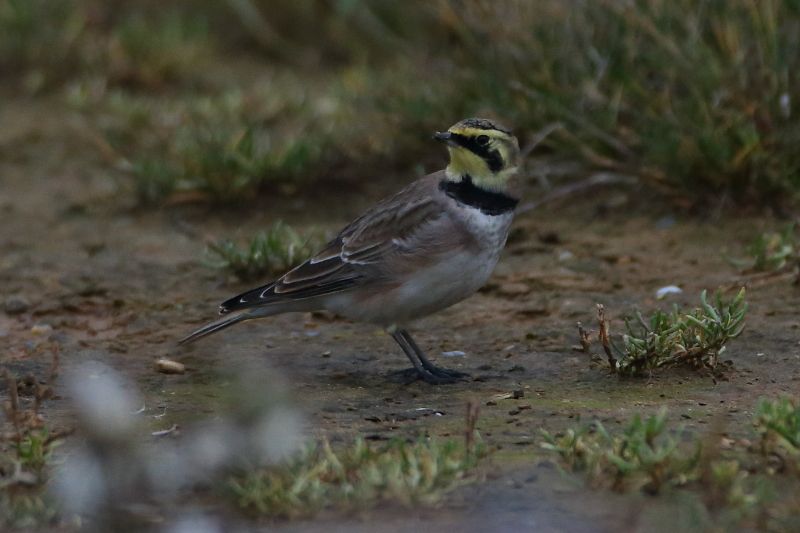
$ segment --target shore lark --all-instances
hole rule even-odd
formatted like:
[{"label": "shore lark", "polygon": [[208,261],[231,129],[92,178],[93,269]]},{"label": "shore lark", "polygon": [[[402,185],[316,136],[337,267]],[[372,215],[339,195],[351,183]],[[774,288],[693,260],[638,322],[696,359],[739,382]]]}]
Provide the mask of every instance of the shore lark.
[{"label": "shore lark", "polygon": [[468,375],[434,366],[405,329],[412,321],[451,306],[475,293],[489,278],[504,247],[518,200],[515,184],[519,155],[518,141],[510,131],[486,119],[470,118],[457,123],[444,132],[437,132],[433,138],[446,144],[451,158],[447,167],[413,182],[394,196],[380,202],[347,226],[317,254],[275,281],[233,297],[220,305],[220,314],[230,315],[197,330],[180,342],[190,342],[243,321],[289,312],[328,310],[353,320],[380,325],[395,339],[411,362],[418,377],[432,384],[450,383]]}]

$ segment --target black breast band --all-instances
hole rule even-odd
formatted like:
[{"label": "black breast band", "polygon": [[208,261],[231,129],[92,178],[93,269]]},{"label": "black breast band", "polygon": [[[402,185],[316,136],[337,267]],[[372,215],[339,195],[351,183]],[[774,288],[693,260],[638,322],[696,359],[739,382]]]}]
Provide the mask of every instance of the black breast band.
[{"label": "black breast band", "polygon": [[439,187],[446,194],[460,203],[466,205],[476,208],[485,214],[493,216],[504,214],[513,211],[519,201],[505,194],[491,191],[476,186],[472,181],[471,175],[464,175],[459,183],[445,179],[440,182]]}]

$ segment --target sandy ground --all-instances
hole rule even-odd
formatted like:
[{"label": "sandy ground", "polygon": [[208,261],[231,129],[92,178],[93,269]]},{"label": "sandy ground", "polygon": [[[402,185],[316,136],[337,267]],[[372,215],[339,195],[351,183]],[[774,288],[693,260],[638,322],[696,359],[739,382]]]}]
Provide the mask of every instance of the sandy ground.
[{"label": "sandy ground", "polygon": [[[747,217],[700,218],[671,213],[667,207],[638,208],[635,190],[577,197],[518,217],[512,239],[489,285],[476,296],[438,315],[420,321],[412,331],[418,342],[441,364],[471,373],[472,381],[439,387],[417,382],[406,386],[391,379],[391,372],[407,367],[407,361],[392,340],[376,328],[324,316],[286,315],[242,325],[183,350],[175,341],[199,324],[215,316],[217,303],[245,287],[202,265],[204,238],[247,235],[279,218],[302,227],[310,223],[334,230],[393,187],[332,191],[340,201],[332,208],[321,193],[289,199],[265,197],[246,209],[211,210],[199,206],[137,211],[116,187],[126,176],[110,172],[80,119],[59,109],[20,101],[0,109],[0,296],[21,296],[29,303],[23,313],[0,313],[0,355],[3,365],[18,372],[45,373],[49,356],[36,350],[35,324],[52,326],[64,368],[92,358],[102,360],[132,376],[143,390],[153,431],[213,414],[222,383],[214,379],[221,371],[256,362],[268,365],[287,380],[292,400],[306,413],[310,432],[336,439],[361,435],[371,440],[423,434],[459,437],[468,400],[482,406],[478,429],[494,452],[479,483],[455,491],[441,508],[417,510],[379,509],[352,518],[328,514],[311,521],[271,523],[288,530],[372,531],[377,519],[385,531],[483,530],[590,531],[651,530],[682,520],[664,501],[642,496],[592,492],[540,460],[537,433],[596,418],[614,427],[636,412],[653,412],[663,405],[691,431],[747,432],[756,398],[798,391],[800,378],[800,290],[785,280],[748,283],[748,327],[723,356],[735,363],[726,381],[674,370],[647,379],[623,380],[590,363],[588,355],[574,351],[576,321],[593,324],[595,303],[604,303],[613,319],[635,308],[646,310],[673,303],[695,305],[701,289],[736,288],[742,279],[724,257],[741,253],[742,245],[764,229],[777,227],[778,221]],[[73,419],[63,396],[47,404],[45,414],[54,427],[68,427]],[[189,372],[170,377],[153,371],[153,360],[163,355],[184,362]],[[684,290],[664,303],[654,300],[657,288],[675,283]],[[496,395],[522,390],[520,399],[497,399]],[[463,350],[464,356],[441,355]]]}]

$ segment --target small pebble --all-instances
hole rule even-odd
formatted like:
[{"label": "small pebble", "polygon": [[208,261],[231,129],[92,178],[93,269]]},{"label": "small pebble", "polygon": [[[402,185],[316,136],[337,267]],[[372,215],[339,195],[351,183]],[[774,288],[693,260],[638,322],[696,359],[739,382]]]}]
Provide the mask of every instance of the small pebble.
[{"label": "small pebble", "polygon": [[513,282],[502,283],[498,288],[498,292],[503,295],[510,296],[524,295],[529,293],[531,291],[531,287],[527,283]]},{"label": "small pebble", "polygon": [[14,295],[7,298],[4,303],[4,309],[7,314],[11,315],[20,314],[25,312],[29,309],[30,305],[28,301],[23,297],[18,295]]},{"label": "small pebble", "polygon": [[681,288],[675,285],[666,286],[659,288],[656,292],[656,298],[660,300],[660,299],[664,299],[667,295],[674,294],[679,294],[683,292]]},{"label": "small pebble", "polygon": [[179,362],[170,360],[165,358],[159,358],[155,363],[156,371],[167,374],[183,374],[185,371],[185,365]]},{"label": "small pebble", "polygon": [[30,332],[34,335],[38,336],[42,336],[50,334],[53,330],[52,326],[45,324],[36,324],[31,328]]},{"label": "small pebble", "polygon": [[661,218],[657,220],[655,225],[657,229],[663,230],[668,229],[672,227],[676,224],[677,220],[674,216],[669,215]]}]

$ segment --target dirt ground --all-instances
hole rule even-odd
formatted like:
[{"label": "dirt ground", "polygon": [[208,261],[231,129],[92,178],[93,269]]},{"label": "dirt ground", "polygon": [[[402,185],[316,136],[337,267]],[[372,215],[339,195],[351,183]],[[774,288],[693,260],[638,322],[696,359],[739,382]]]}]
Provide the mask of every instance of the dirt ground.
[{"label": "dirt ground", "polygon": [[[520,216],[506,251],[488,287],[467,301],[418,323],[411,332],[436,361],[472,374],[473,380],[448,386],[397,383],[389,374],[408,365],[402,353],[389,337],[372,327],[323,316],[285,315],[241,325],[183,350],[175,342],[194,327],[215,317],[217,303],[245,287],[202,265],[205,238],[245,236],[279,218],[301,227],[312,224],[335,230],[383,194],[408,181],[313,193],[289,198],[264,196],[247,209],[212,209],[188,206],[139,211],[116,187],[126,176],[110,173],[84,122],[58,105],[6,100],[0,109],[0,296],[22,296],[29,303],[22,313],[0,313],[0,363],[14,371],[43,373],[50,361],[34,349],[37,325],[48,324],[60,346],[62,367],[97,358],[133,377],[146,394],[147,415],[154,431],[213,414],[221,385],[214,377],[223,370],[257,361],[271,366],[288,381],[293,401],[306,413],[310,432],[336,439],[361,435],[371,440],[422,434],[459,437],[468,400],[482,407],[478,428],[485,442],[494,449],[481,482],[456,490],[439,509],[379,509],[357,516],[325,515],[314,520],[263,525],[291,530],[373,531],[378,520],[383,531],[436,530],[637,531],[671,529],[691,521],[662,499],[589,490],[540,459],[539,429],[557,430],[581,420],[598,419],[611,426],[664,406],[691,431],[721,430],[735,435],[747,432],[757,397],[799,392],[800,384],[800,290],[787,281],[749,282],[747,328],[722,357],[735,363],[726,381],[672,370],[647,379],[618,379],[576,351],[576,321],[593,324],[595,303],[604,303],[612,319],[635,308],[646,310],[674,303],[695,306],[701,289],[738,288],[742,278],[726,260],[759,232],[776,227],[775,220],[732,216],[689,217],[664,206],[639,206],[636,190],[624,189],[579,195]],[[44,413],[54,427],[68,427],[73,419],[64,397],[48,402]],[[172,377],[154,372],[153,360],[164,355],[187,364],[187,374]],[[655,290],[675,283],[684,293],[657,303]],[[523,391],[518,399],[496,399],[511,391]],[[464,356],[440,355],[463,350]],[[325,200],[335,193],[336,206]]]}]

